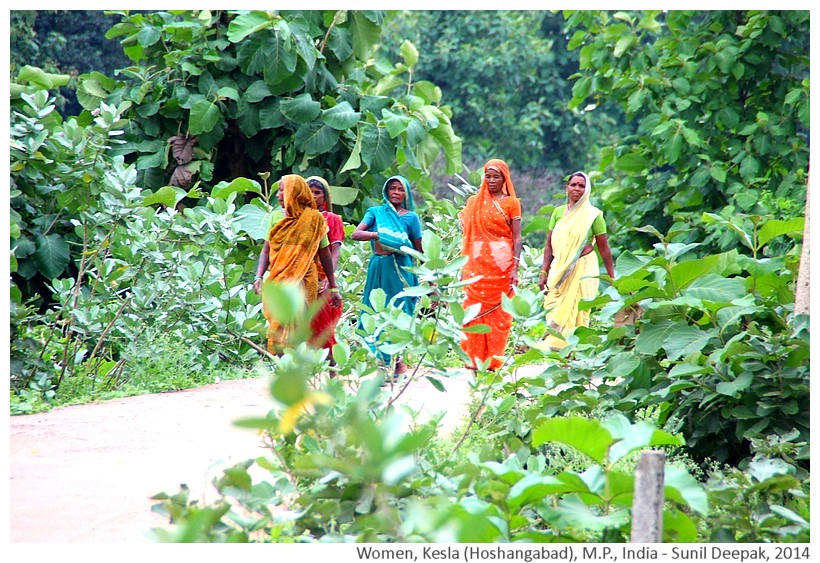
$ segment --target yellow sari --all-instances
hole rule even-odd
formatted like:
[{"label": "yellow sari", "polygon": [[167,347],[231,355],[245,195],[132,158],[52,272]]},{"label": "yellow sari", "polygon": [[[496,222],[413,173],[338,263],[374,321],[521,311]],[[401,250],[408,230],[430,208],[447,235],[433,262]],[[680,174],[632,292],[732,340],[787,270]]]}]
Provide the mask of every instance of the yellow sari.
[{"label": "yellow sari", "polygon": [[[269,267],[265,282],[289,282],[301,285],[308,304],[316,300],[318,291],[318,258],[317,254],[321,240],[328,230],[325,219],[316,207],[314,198],[304,179],[300,176],[292,174],[283,176],[280,181],[283,187],[285,212],[286,216],[274,225],[269,232],[268,241],[270,249],[269,260]],[[268,350],[272,353],[280,352],[287,342],[290,327],[282,326],[266,307],[263,299],[263,313],[269,324],[267,330]]]},{"label": "yellow sari", "polygon": [[[580,311],[578,307],[580,300],[593,298],[597,295],[600,275],[597,255],[595,251],[581,257],[581,251],[587,243],[593,222],[602,212],[589,202],[591,184],[587,175],[582,173],[586,181],[585,194],[573,205],[557,223],[552,232],[551,244],[553,252],[553,260],[547,281],[548,291],[544,302],[547,313],[546,321],[549,327],[558,331],[564,336],[572,332],[576,327],[589,325],[589,311]],[[544,341],[545,347],[558,351],[566,345],[565,339],[548,334]]]}]

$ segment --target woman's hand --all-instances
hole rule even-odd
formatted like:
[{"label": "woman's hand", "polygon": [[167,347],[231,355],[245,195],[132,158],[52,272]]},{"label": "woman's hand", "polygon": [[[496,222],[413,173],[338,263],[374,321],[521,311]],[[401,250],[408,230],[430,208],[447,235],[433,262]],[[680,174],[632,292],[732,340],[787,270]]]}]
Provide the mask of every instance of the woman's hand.
[{"label": "woman's hand", "polygon": [[518,271],[514,268],[510,275],[510,288],[512,289],[518,286],[519,282],[519,280]]},{"label": "woman's hand", "polygon": [[262,279],[260,278],[256,278],[253,283],[252,287],[254,292],[258,295],[260,291],[262,283]]},{"label": "woman's hand", "polygon": [[330,303],[332,307],[337,308],[342,308],[342,298],[338,288],[333,287],[335,288],[331,288],[330,299]]},{"label": "woman's hand", "polygon": [[547,286],[547,282],[548,274],[544,271],[542,270],[539,275],[539,280],[538,284],[540,289],[543,290],[548,290]]}]

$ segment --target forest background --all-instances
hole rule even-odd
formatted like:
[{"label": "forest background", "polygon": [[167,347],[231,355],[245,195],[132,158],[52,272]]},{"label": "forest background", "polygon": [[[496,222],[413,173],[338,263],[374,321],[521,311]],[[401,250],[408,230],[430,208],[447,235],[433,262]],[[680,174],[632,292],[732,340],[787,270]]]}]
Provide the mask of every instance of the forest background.
[{"label": "forest background", "polygon": [[[460,494],[443,513],[459,522],[459,533],[509,539],[555,535],[612,541],[628,533],[629,480],[616,464],[640,446],[677,445],[682,466],[698,480],[670,488],[667,534],[674,538],[756,541],[803,541],[808,535],[808,307],[796,302],[806,247],[809,140],[809,13],[805,11],[468,11],[11,12],[11,343],[10,406],[13,414],[124,394],[162,391],[255,374],[261,362],[273,362],[277,377],[272,448],[282,453],[272,499],[300,492],[302,501],[322,508],[282,525],[251,498],[239,498],[261,521],[234,520],[229,533],[212,521],[207,538],[247,536],[254,526],[287,536],[405,538],[390,517],[411,489],[421,515],[434,495],[419,474],[453,480],[463,446],[480,460],[468,485],[486,520],[474,529]],[[443,390],[448,366],[459,365],[459,330],[471,313],[459,307],[459,236],[453,218],[491,156],[508,161],[525,213],[522,288],[505,306],[516,318],[509,369],[530,362],[550,362],[542,374],[527,381],[503,381],[481,372],[477,413],[449,454],[433,463],[421,454],[436,439],[423,428],[390,450],[341,438],[346,424],[364,436],[384,432],[352,414],[391,404],[366,384],[376,362],[352,337],[335,351],[339,373],[367,391],[352,397],[332,385],[317,393],[309,376],[325,368],[324,359],[299,346],[283,360],[269,359],[259,347],[264,323],[250,277],[273,203],[274,181],[288,171],[328,178],[338,213],[351,226],[379,199],[383,179],[399,171],[414,183],[426,229],[421,279],[436,282],[442,307],[416,320],[377,304],[366,329],[384,329],[383,351],[401,351],[439,375],[425,376]],[[593,326],[577,331],[562,354],[540,352],[533,346],[546,332],[536,280],[549,212],[563,201],[562,179],[577,168],[590,172],[594,202],[605,211],[618,275],[588,307],[597,309]],[[342,323],[356,320],[367,255],[356,245],[344,245],[339,278],[348,309]],[[610,458],[609,449],[644,423],[662,428]],[[297,297],[275,288],[269,296],[292,319],[302,315]],[[344,472],[331,501],[321,501],[317,474]],[[614,326],[615,313],[640,304],[646,315],[633,325]],[[590,469],[550,443],[573,446],[599,464]],[[558,484],[535,475],[560,459],[566,462]],[[239,469],[221,487],[234,493],[246,483]],[[505,530],[491,523],[497,510],[517,526]],[[174,518],[183,523],[192,515],[169,500]],[[549,491],[559,502],[541,506],[537,492]],[[491,459],[513,473],[487,474]],[[431,304],[428,285],[418,291],[425,309]],[[292,419],[307,404],[317,416]],[[315,444],[309,436],[332,435],[340,439]],[[593,423],[600,443],[586,440]],[[757,500],[738,509],[737,496]],[[719,509],[706,510],[705,492]],[[433,538],[435,529],[412,532]]]}]

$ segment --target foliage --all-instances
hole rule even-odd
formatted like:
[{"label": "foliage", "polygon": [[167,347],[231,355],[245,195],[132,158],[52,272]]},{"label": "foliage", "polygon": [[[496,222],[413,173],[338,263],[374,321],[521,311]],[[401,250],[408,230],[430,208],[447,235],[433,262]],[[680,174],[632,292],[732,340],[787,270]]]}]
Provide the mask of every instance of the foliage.
[{"label": "foliage", "polygon": [[441,105],[441,90],[429,81],[415,81],[412,73],[420,55],[409,41],[401,49],[402,61],[394,64],[371,59],[386,13],[379,11],[262,11],[240,12],[206,10],[123,14],[122,19],[106,36],[118,39],[134,65],[119,71],[127,80],[117,81],[98,73],[84,75],[79,88],[80,102],[91,111],[103,101],[129,102],[131,125],[120,152],[136,165],[141,185],[155,190],[175,180],[169,174],[168,141],[173,138],[186,139],[193,147],[193,159],[186,163],[183,187],[193,182],[207,193],[214,183],[267,173],[275,179],[288,172],[323,175],[332,185],[360,189],[359,203],[366,206],[369,196],[380,198],[380,187],[386,176],[399,170],[423,191],[431,188],[425,173],[441,151],[450,170],[460,170],[461,142],[450,125],[450,109]]},{"label": "foliage", "polygon": [[810,542],[809,476],[794,464],[792,460],[771,451],[773,447],[782,451],[784,445],[797,449],[806,445],[790,443],[799,434],[795,431],[784,437],[770,436],[764,440],[755,456],[745,469],[728,468],[711,475],[707,485],[710,500],[716,507],[714,522],[709,537],[710,541],[751,543],[767,541]]},{"label": "foliage", "polygon": [[[809,110],[808,11],[670,11],[634,12],[580,11],[566,12],[568,26],[575,30],[567,47],[579,50],[580,72],[576,75],[570,108],[615,100],[638,125],[638,133],[618,140],[602,150],[598,168],[601,172],[613,170],[614,177],[599,184],[614,233],[633,225],[651,225],[662,232],[688,225],[683,243],[704,239],[698,221],[702,211],[766,215],[771,209],[760,206],[764,195],[802,201],[807,179]],[[618,237],[618,247],[636,248],[635,240]],[[652,241],[645,238],[640,246],[647,247]]]},{"label": "foliage", "polygon": [[[567,167],[583,168],[605,123],[582,112],[565,107],[571,86],[568,77],[577,70],[577,62],[570,51],[564,49],[565,37],[560,14],[543,11],[476,10],[467,12],[456,10],[431,11],[405,11],[388,23],[396,36],[409,38],[419,48],[421,55],[416,71],[419,77],[433,81],[440,86],[453,110],[453,126],[464,141],[464,159],[476,165],[494,156],[505,158],[513,169],[525,170],[535,168],[570,172]],[[395,50],[397,46],[387,44],[382,48]]]},{"label": "foliage", "polygon": [[[570,368],[553,364],[527,385],[555,391],[535,397],[532,412],[550,415],[616,409],[629,414],[641,408],[658,408],[658,424],[685,435],[691,456],[704,463],[709,458],[737,466],[752,455],[752,440],[768,435],[798,431],[801,441],[808,442],[809,337],[806,317],[788,318],[793,301],[794,272],[785,267],[785,258],[748,258],[735,251],[697,257],[698,244],[673,243],[652,228],[646,228],[661,239],[652,251],[638,254],[624,252],[616,263],[617,279],[596,300],[581,305],[602,307],[598,326],[577,330],[562,353],[538,351],[538,339],[525,334],[524,341],[534,347],[515,361],[539,361],[552,357]],[[636,324],[616,327],[609,324],[617,310],[640,304],[646,313]],[[804,464],[809,452],[802,450],[797,458]]]},{"label": "foliage", "polygon": [[98,10],[12,10],[10,14],[10,48],[11,62],[10,69],[13,76],[24,66],[32,66],[53,73],[70,75],[71,79],[65,86],[54,92],[58,109],[64,117],[78,115],[82,110],[76,99],[77,78],[80,74],[94,70],[111,76],[117,68],[127,66],[128,60],[114,42],[104,38],[105,30],[111,27],[118,18]]},{"label": "foliage", "polygon": [[[647,421],[632,425],[620,414],[604,423],[579,417],[541,421],[534,431],[531,444],[487,460],[459,449],[458,442],[450,452],[436,445],[436,420],[416,424],[413,412],[393,407],[393,401],[413,377],[439,378],[436,387],[445,390],[447,374],[417,370],[393,387],[383,387],[384,374],[362,359],[368,352],[361,346],[354,353],[346,342],[334,347],[335,378],[326,379],[317,374],[327,369],[321,354],[298,343],[273,362],[270,390],[274,406],[267,417],[242,421],[241,425],[266,431],[272,457],[265,456],[235,465],[213,482],[223,499],[209,507],[191,503],[184,490],[175,495],[157,494],[157,511],[170,517],[172,528],[154,530],[155,538],[164,541],[320,541],[409,542],[573,541],[606,540],[628,530],[633,477],[616,469],[619,461],[641,448],[682,443],[682,439],[653,428]],[[432,317],[412,319],[397,308],[385,309],[381,303],[374,303],[372,332],[380,324],[390,325],[391,343],[383,342],[382,351],[409,351],[434,365],[437,346],[457,346],[461,313],[452,291],[456,283],[450,273],[459,263],[435,258],[435,249],[418,271],[438,278],[436,286],[421,287],[425,293],[434,290],[441,304]],[[689,539],[694,525],[682,510],[706,513],[706,492],[688,475],[669,466],[666,493],[670,503],[670,535]],[[590,456],[592,463],[583,473],[555,468],[533,448],[556,440]],[[302,296],[279,290],[269,295],[271,311],[297,311]],[[254,482],[249,470],[253,462],[270,473],[270,480]],[[429,233],[424,246],[434,249],[442,242]],[[428,341],[413,340],[415,333]]]}]

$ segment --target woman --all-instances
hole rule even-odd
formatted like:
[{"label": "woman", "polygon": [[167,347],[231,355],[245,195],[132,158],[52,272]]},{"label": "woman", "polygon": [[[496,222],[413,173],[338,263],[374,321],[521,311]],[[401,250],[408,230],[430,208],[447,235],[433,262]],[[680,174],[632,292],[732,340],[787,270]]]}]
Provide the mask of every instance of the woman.
[{"label": "woman", "polygon": [[[321,268],[319,274],[318,300],[323,304],[311,321],[311,328],[313,333],[312,344],[327,349],[331,363],[333,363],[332,348],[336,343],[335,328],[342,314],[342,308],[333,306],[330,299],[329,282]],[[334,273],[338,268],[340,247],[345,236],[343,224],[340,216],[331,211],[332,206],[328,183],[325,179],[317,176],[310,176],[306,181],[311,191],[318,209],[324,217],[328,227],[327,235]]]},{"label": "woman", "polygon": [[[316,300],[318,292],[318,270],[317,261],[321,264],[329,283],[331,294],[331,303],[337,307],[341,307],[341,298],[335,279],[331,255],[326,235],[328,228],[324,218],[318,210],[311,192],[302,176],[293,174],[283,176],[279,182],[277,197],[285,215],[270,230],[257,266],[257,273],[252,289],[258,294],[266,271],[266,282],[288,282],[301,284],[308,305]],[[287,343],[289,327],[281,326],[263,302],[263,312],[269,324],[267,332],[268,352],[279,354]]]},{"label": "woman", "polygon": [[[414,206],[409,181],[400,175],[389,177],[383,186],[384,204],[369,208],[361,222],[352,234],[352,239],[358,241],[371,241],[372,256],[369,262],[363,300],[365,306],[371,307],[370,293],[375,289],[380,288],[385,292],[387,303],[391,302],[395,296],[407,287],[418,285],[417,275],[404,269],[413,264],[411,257],[400,250],[402,246],[413,248],[419,252],[423,252],[421,243],[422,229],[419,217],[413,210]],[[406,296],[396,300],[393,304],[404,309],[409,315],[413,315],[416,302],[416,298]],[[396,359],[395,374],[399,375],[406,370],[406,365],[400,357]],[[387,365],[391,360],[391,356],[378,352],[378,357]]]},{"label": "woman", "polygon": [[478,192],[467,200],[465,207],[458,215],[462,228],[462,254],[469,258],[462,271],[462,280],[480,276],[478,280],[465,287],[464,309],[477,303],[481,306],[478,316],[464,327],[482,324],[490,326],[490,333],[468,333],[460,345],[471,361],[466,366],[475,371],[478,361],[485,362],[489,359],[489,370],[498,369],[503,363],[501,357],[505,350],[512,321],[511,315],[502,309],[502,295],[512,296],[515,288],[518,284],[518,271],[522,246],[521,233],[521,206],[516,194],[508,166],[503,160],[491,159],[484,165],[484,174]]},{"label": "woman", "polygon": [[[579,311],[578,305],[581,299],[592,299],[597,295],[600,271],[596,254],[592,251],[597,246],[609,277],[614,280],[615,272],[602,211],[591,205],[590,200],[591,182],[584,172],[575,172],[570,177],[566,187],[567,203],[555,209],[551,217],[539,281],[540,288],[547,291],[545,299],[548,326],[558,331],[565,336],[579,326],[589,326],[589,311]],[[544,342],[551,350],[559,350],[567,344],[565,340],[549,334]]]}]

